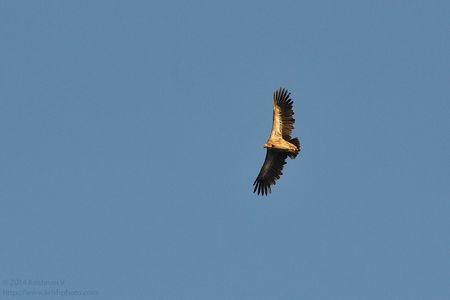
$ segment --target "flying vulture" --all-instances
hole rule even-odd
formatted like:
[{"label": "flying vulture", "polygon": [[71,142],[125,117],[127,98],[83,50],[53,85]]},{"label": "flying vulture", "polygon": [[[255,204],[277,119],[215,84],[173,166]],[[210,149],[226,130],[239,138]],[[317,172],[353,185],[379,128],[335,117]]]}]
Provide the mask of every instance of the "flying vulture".
[{"label": "flying vulture", "polygon": [[295,120],[293,117],[294,113],[292,107],[293,102],[290,97],[290,93],[285,88],[280,88],[274,92],[273,101],[273,119],[272,130],[269,138],[264,147],[267,151],[264,163],[254,183],[254,193],[264,195],[268,195],[271,191],[271,186],[276,184],[276,180],[278,180],[282,174],[282,170],[287,158],[295,159],[301,149],[299,139],[290,137],[291,133],[294,127]]}]

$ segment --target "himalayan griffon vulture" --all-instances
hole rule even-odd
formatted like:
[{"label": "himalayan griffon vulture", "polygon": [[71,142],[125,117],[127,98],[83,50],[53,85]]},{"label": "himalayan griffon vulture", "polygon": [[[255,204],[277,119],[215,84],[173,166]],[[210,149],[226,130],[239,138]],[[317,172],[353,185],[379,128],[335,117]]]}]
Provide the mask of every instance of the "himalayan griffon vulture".
[{"label": "himalayan griffon vulture", "polygon": [[290,97],[290,93],[285,88],[281,88],[275,91],[273,98],[273,119],[272,130],[269,138],[264,147],[267,151],[264,163],[254,183],[254,193],[264,195],[268,195],[271,191],[271,186],[276,184],[276,180],[278,180],[282,174],[282,170],[287,158],[295,159],[301,149],[299,139],[290,136],[294,127],[295,120],[293,117],[294,113],[292,107],[293,102]]}]

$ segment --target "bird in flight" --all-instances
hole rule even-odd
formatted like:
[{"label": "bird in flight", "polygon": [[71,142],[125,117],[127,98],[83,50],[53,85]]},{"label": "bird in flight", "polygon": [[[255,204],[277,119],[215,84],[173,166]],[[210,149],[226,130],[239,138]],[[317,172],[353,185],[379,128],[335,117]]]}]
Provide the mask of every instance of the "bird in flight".
[{"label": "bird in flight", "polygon": [[292,107],[293,102],[290,97],[290,93],[285,88],[280,88],[274,92],[273,101],[273,119],[272,130],[269,138],[264,147],[267,151],[264,163],[254,183],[254,193],[264,195],[268,195],[271,191],[271,186],[276,184],[276,180],[278,180],[282,174],[282,170],[286,162],[287,157],[295,159],[301,149],[299,139],[290,136],[294,127],[295,120],[293,117],[294,113]]}]

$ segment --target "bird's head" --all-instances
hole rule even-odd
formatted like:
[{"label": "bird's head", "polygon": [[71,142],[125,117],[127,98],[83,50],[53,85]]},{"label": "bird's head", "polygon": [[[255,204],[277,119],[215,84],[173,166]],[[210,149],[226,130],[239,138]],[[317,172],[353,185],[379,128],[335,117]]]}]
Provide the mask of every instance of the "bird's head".
[{"label": "bird's head", "polygon": [[265,143],[263,147],[266,148],[271,148],[274,146],[270,143]]}]

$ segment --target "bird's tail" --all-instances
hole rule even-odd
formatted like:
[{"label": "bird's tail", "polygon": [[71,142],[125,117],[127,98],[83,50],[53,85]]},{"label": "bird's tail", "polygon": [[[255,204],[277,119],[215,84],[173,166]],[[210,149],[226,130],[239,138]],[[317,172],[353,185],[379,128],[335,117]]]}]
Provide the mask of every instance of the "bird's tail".
[{"label": "bird's tail", "polygon": [[298,150],[297,151],[293,153],[289,153],[289,157],[292,159],[295,159],[298,154],[301,150],[300,142],[298,138],[294,138],[289,141],[289,142],[297,147]]}]

